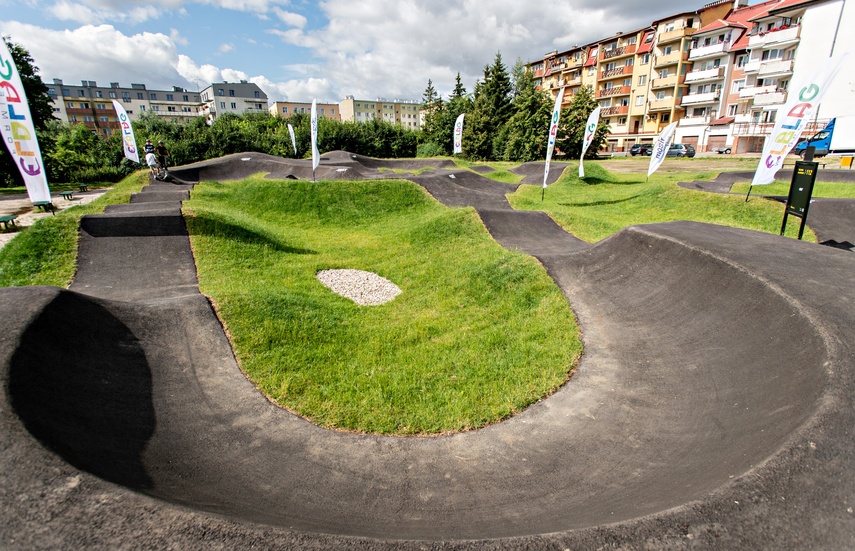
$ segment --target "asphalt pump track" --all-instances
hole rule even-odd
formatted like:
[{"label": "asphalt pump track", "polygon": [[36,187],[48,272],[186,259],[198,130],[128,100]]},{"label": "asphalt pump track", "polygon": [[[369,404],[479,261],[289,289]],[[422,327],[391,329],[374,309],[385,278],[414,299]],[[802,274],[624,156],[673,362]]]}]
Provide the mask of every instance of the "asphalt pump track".
[{"label": "asphalt pump track", "polygon": [[[199,288],[180,206],[196,180],[267,172],[276,177],[306,176],[306,162],[243,154],[173,170],[170,182],[153,182],[124,205],[111,205],[103,214],[86,216],[80,225],[79,270],[70,288],[34,287],[0,289],[0,373],[3,385],[0,415],[0,547],[10,549],[487,548],[571,549],[608,548],[850,549],[855,543],[855,376],[855,254],[763,233],[689,222],[633,226],[591,246],[568,235],[543,213],[512,211],[504,196],[515,188],[445,165],[409,177],[447,206],[473,206],[499,244],[537,257],[565,294],[581,325],[586,351],[572,379],[561,390],[507,421],[476,431],[434,438],[405,438],[350,434],[322,429],[269,403],[240,372],[223,329]],[[339,152],[326,155],[320,174],[391,178],[383,162]]]}]

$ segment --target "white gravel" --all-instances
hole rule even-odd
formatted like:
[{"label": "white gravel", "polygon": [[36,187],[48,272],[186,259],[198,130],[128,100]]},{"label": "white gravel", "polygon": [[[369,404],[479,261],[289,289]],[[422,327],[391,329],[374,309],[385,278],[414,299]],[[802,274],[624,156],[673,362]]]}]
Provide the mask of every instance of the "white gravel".
[{"label": "white gravel", "polygon": [[400,288],[390,281],[374,273],[355,269],[335,269],[319,271],[316,276],[319,281],[336,293],[361,305],[379,305],[390,301],[402,292]]}]

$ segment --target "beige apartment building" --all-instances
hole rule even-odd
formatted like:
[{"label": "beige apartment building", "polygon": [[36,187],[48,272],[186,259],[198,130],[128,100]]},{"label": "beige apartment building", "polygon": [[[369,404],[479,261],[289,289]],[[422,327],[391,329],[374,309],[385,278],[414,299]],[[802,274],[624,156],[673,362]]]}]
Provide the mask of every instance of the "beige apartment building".
[{"label": "beige apartment building", "polygon": [[218,117],[226,113],[241,114],[249,112],[265,112],[268,108],[268,97],[256,84],[242,80],[236,83],[228,82],[212,83],[200,93],[202,103],[200,113],[205,116],[209,125]]},{"label": "beige apartment building", "polygon": [[373,100],[360,100],[352,96],[348,96],[338,104],[341,121],[366,122],[373,120],[383,120],[392,124],[398,124],[407,128],[415,130],[419,128],[421,123],[420,110],[422,105],[418,102],[407,100],[396,100],[390,101],[380,98]]},{"label": "beige apartment building", "polygon": [[[305,114],[309,115],[311,112],[311,102],[307,103],[303,102],[288,102],[278,101],[272,103],[268,110],[273,115],[287,118],[297,114]],[[336,120],[341,120],[339,104],[318,103],[316,104],[318,116]]]},{"label": "beige apartment building", "polygon": [[143,84],[133,84],[129,87],[122,87],[115,82],[106,87],[97,85],[96,81],[81,81],[80,85],[65,84],[61,79],[53,79],[52,83],[45,83],[52,103],[53,115],[63,122],[86,125],[99,135],[108,135],[121,131],[112,100],[117,100],[124,108],[132,121],[147,111],[168,119],[183,122],[200,115],[202,104],[199,92],[191,92],[179,87],[174,87],[170,90],[150,90]]}]

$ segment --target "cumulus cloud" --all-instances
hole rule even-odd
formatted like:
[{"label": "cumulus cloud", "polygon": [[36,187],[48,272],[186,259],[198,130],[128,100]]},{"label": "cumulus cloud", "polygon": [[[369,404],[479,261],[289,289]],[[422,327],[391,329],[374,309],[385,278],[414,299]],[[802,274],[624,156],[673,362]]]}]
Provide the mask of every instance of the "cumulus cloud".
[{"label": "cumulus cloud", "polygon": [[[420,99],[429,78],[441,94],[451,93],[457,72],[469,92],[499,51],[509,69],[519,56],[524,62],[539,59],[552,50],[561,50],[648,26],[655,19],[688,9],[684,0],[661,0],[654,3],[604,3],[599,0],[546,1],[491,0],[488,4],[474,0],[330,0],[314,3],[279,0],[150,0],[144,4],[127,0],[57,0],[46,10],[51,18],[82,24],[77,29],[55,30],[9,21],[0,23],[0,31],[27,47],[46,81],[56,76],[72,82],[84,80],[143,82],[152,88],[168,88],[174,85],[196,89],[212,82],[247,80],[255,82],[274,100],[306,101],[314,98],[332,103],[344,97]],[[217,8],[217,18],[228,19],[227,10],[252,14],[262,28],[244,36],[212,31],[207,45],[194,36],[192,45],[203,49],[205,58],[195,60],[185,52],[191,42],[178,29],[200,23],[192,18],[200,9]],[[273,44],[255,45],[254,58],[265,60],[256,67],[222,68],[208,63],[212,54],[229,52],[239,40],[249,52],[263,30]],[[166,13],[179,16],[160,32],[145,32],[143,22],[165,17]],[[266,55],[257,55],[262,46]]]}]

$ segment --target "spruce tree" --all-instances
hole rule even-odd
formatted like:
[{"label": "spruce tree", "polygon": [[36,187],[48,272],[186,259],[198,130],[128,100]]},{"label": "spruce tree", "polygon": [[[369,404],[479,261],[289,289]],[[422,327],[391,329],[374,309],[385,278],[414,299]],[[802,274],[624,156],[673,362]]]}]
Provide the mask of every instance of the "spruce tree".
[{"label": "spruce tree", "polygon": [[[583,86],[573,95],[570,105],[562,110],[556,141],[556,148],[564,155],[571,158],[576,158],[580,156],[584,139],[585,125],[590,114],[598,104],[592,92]],[[601,121],[599,123],[592,142],[586,152],[586,158],[594,158],[601,146],[605,143],[610,130],[608,123]]]}]

